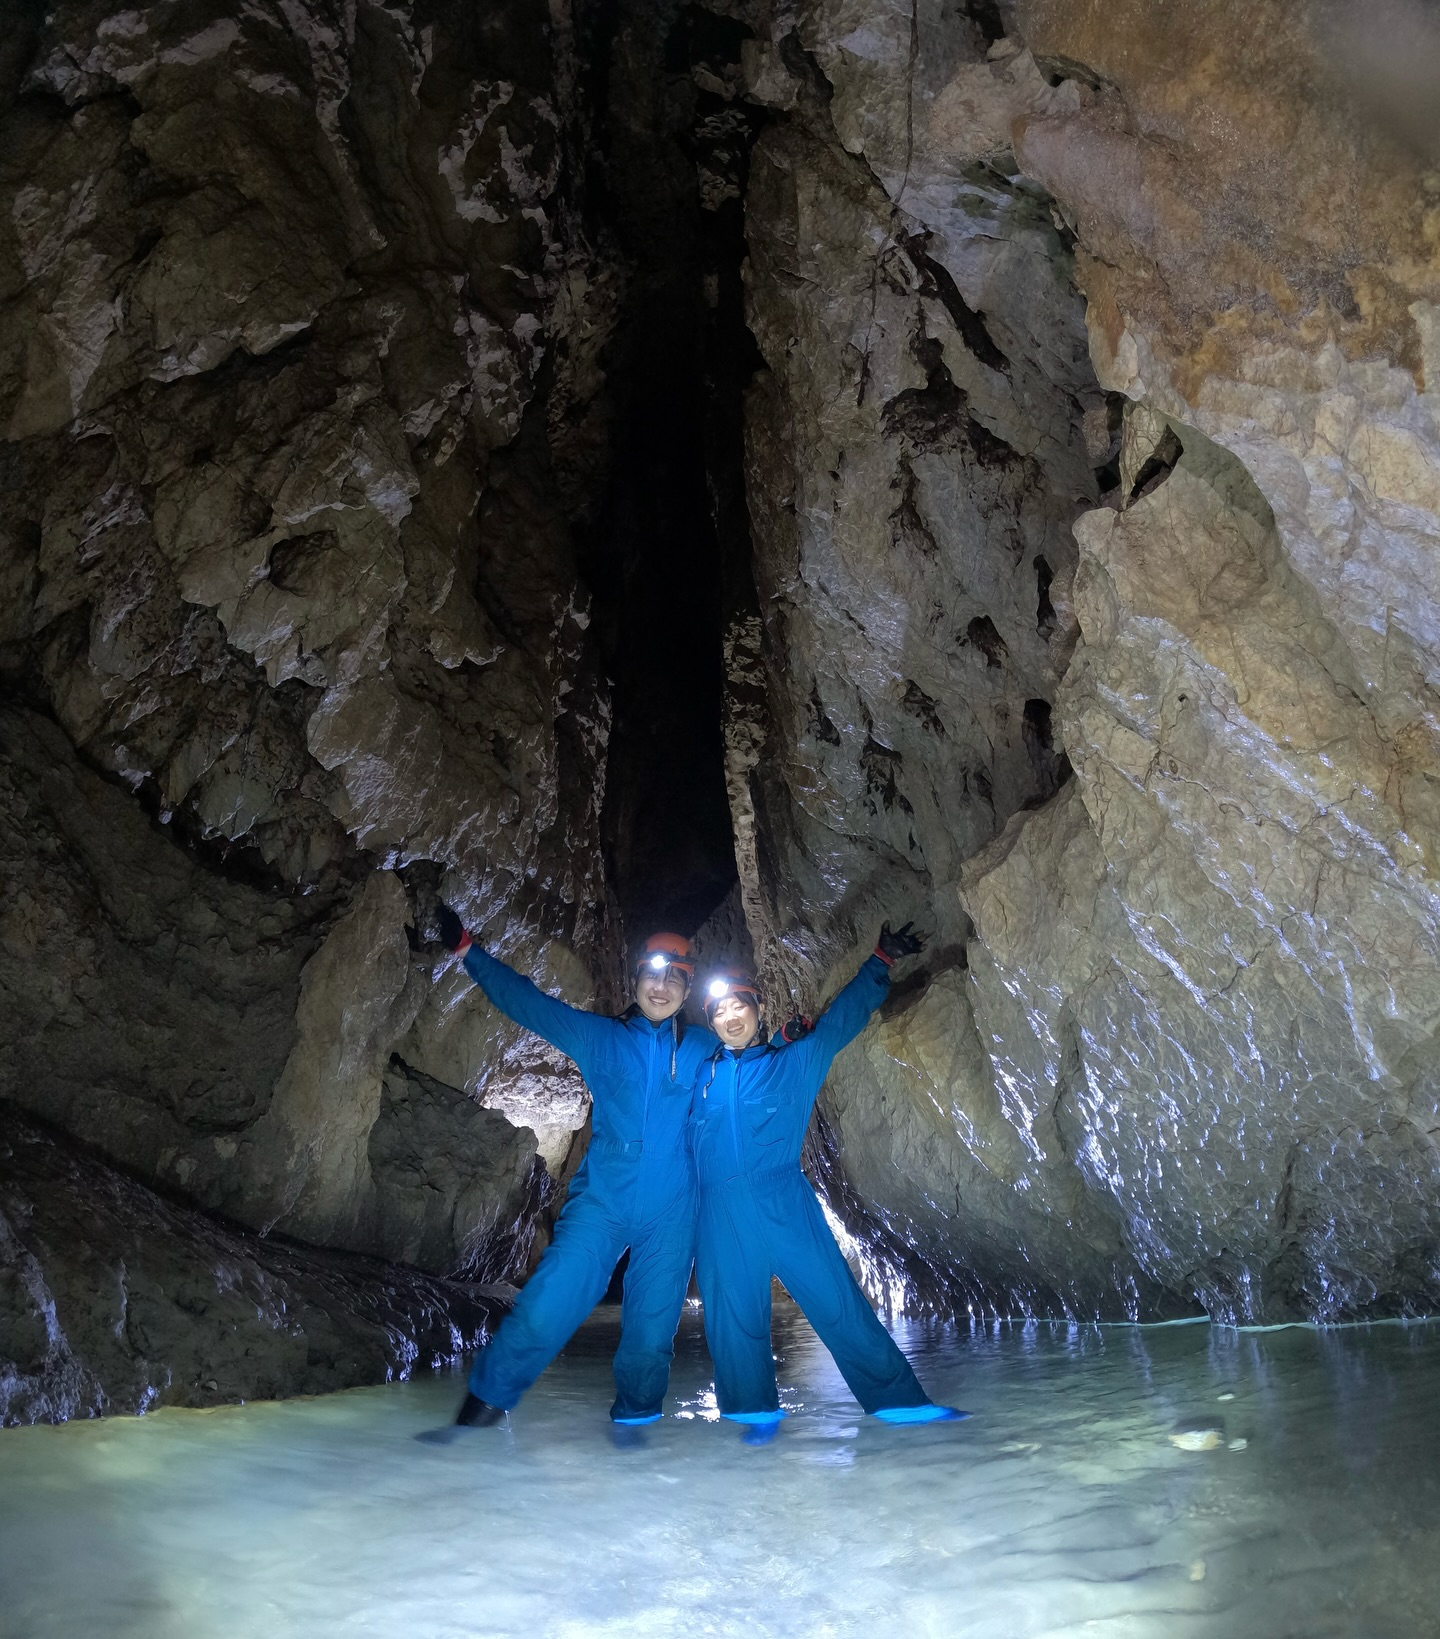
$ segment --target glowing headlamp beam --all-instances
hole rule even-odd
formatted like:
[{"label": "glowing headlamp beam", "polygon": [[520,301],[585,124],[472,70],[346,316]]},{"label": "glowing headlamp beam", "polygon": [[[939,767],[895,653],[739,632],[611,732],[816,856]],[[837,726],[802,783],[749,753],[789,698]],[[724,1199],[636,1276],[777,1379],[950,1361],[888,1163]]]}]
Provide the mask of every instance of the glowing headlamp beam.
[{"label": "glowing headlamp beam", "polygon": [[729,993],[729,985],[723,980],[716,979],[711,982],[708,988],[709,994],[712,998],[720,999]]},{"label": "glowing headlamp beam", "polygon": [[667,968],[670,964],[669,958],[662,954],[655,954],[649,960],[649,964],[652,969],[659,971]]}]

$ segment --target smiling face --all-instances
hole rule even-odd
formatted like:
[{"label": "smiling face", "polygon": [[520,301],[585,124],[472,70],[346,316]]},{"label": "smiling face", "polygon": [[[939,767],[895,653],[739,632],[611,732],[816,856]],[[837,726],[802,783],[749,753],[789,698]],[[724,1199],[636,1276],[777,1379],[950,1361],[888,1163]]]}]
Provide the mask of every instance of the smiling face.
[{"label": "smiling face", "polygon": [[748,994],[728,994],[715,1004],[710,1025],[725,1047],[738,1050],[748,1046],[758,1034],[761,1014]]},{"label": "smiling face", "polygon": [[644,964],[637,973],[635,984],[635,1000],[642,1014],[653,1023],[661,1023],[675,1015],[684,1003],[688,988],[687,977],[679,967],[669,966],[659,969]]}]

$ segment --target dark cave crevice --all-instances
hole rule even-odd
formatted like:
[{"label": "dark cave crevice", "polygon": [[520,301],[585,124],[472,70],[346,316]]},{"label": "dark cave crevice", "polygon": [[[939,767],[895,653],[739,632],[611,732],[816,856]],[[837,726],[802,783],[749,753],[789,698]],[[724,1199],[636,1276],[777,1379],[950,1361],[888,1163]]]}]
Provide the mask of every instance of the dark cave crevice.
[{"label": "dark cave crevice", "polygon": [[1165,481],[1178,463],[1184,449],[1173,428],[1167,427],[1155,449],[1142,465],[1135,477],[1126,500],[1127,505],[1150,494]]},{"label": "dark cave crevice", "polygon": [[748,514],[744,495],[742,394],[760,359],[744,320],[740,269],[744,254],[743,197],[749,150],[766,113],[695,82],[697,68],[709,85],[735,78],[745,26],[682,1],[600,0],[576,19],[591,126],[585,194],[591,239],[619,254],[626,269],[626,289],[606,358],[611,467],[603,503],[579,535],[580,570],[591,591],[596,634],[612,688],[613,715],[602,826],[608,873],[630,943],[663,925],[690,934],[715,909],[738,880],[723,769],[723,626],[727,587],[749,576]]}]

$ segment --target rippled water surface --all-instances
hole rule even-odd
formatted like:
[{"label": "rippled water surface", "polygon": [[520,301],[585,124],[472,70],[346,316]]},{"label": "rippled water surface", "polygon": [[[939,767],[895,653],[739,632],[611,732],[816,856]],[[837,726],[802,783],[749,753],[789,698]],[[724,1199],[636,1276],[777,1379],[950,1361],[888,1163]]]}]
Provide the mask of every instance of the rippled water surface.
[{"label": "rippled water surface", "polygon": [[435,1448],[411,1436],[451,1417],[462,1384],[442,1377],[305,1401],[0,1433],[0,1633],[7,1639],[291,1639],[343,1636],[839,1635],[1034,1636],[1423,1639],[1440,1633],[1440,1325],[1240,1333],[1197,1326],[1127,1329],[898,1327],[898,1334],[932,1393],[976,1413],[967,1423],[894,1429],[861,1418],[825,1354],[793,1311],[777,1316],[787,1420],[771,1445],[748,1447],[735,1426],[714,1421],[698,1318],[687,1313],[676,1368],[677,1414],[617,1447],[605,1415],[617,1313],[601,1309],[509,1422]]}]

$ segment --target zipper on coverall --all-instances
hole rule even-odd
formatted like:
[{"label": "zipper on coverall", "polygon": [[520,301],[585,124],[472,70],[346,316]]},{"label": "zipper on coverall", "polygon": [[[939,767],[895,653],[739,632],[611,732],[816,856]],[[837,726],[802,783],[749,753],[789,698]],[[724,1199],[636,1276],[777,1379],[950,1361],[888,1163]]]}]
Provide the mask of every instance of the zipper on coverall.
[{"label": "zipper on coverall", "polygon": [[736,1164],[739,1176],[744,1180],[746,1172],[743,1152],[741,1146],[738,1119],[738,1073],[740,1060],[737,1055],[731,1055],[732,1081],[730,1100],[730,1119]]},{"label": "zipper on coverall", "polygon": [[641,1216],[642,1204],[648,1214],[648,1195],[644,1188],[648,1149],[648,1118],[654,1075],[654,1061],[659,1035],[652,1029],[647,1061],[647,1071],[642,1106],[642,1115],[640,1139],[640,1154],[637,1159],[636,1180],[636,1199],[632,1205],[632,1222]]}]

